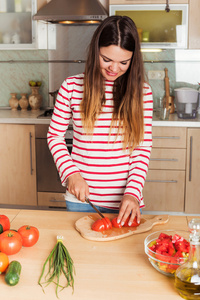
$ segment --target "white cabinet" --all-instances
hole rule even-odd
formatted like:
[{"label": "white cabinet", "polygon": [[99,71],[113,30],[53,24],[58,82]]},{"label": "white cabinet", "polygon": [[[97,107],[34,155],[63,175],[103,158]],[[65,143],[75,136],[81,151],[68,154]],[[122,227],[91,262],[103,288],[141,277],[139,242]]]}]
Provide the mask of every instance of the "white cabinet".
[{"label": "white cabinet", "polygon": [[[32,16],[36,13],[37,9],[37,0],[7,0],[4,5],[0,6],[0,50],[9,49],[34,49],[37,47],[36,38],[36,30],[37,22],[32,20]],[[3,0],[1,0],[1,3],[4,3]]]}]

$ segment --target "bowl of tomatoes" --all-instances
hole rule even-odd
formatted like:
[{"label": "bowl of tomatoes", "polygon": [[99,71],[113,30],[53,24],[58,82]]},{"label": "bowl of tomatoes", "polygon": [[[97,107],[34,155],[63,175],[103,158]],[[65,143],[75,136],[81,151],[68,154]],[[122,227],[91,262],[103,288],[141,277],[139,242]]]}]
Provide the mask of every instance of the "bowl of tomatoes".
[{"label": "bowl of tomatoes", "polygon": [[189,231],[179,230],[167,230],[163,231],[159,231],[152,233],[146,237],[144,243],[145,251],[151,264],[156,270],[165,275],[172,277],[174,276],[177,268],[188,260],[190,245],[188,241],[189,237]]}]

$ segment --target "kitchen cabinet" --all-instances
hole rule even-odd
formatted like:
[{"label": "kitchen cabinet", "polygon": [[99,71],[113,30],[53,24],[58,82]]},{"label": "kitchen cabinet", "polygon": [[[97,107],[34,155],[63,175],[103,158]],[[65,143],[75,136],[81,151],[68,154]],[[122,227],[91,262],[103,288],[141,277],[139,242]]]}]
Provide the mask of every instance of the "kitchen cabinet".
[{"label": "kitchen cabinet", "polygon": [[196,214],[200,214],[200,159],[200,151],[199,153],[200,145],[200,129],[196,128],[188,128],[187,131],[187,158],[186,179],[186,186],[185,207],[185,212],[188,213]]},{"label": "kitchen cabinet", "polygon": [[145,208],[144,211],[167,211],[184,212],[185,175],[186,153],[186,134],[187,132],[186,128],[176,127],[153,127],[153,145],[148,172],[143,192],[145,204]]},{"label": "kitchen cabinet", "polygon": [[0,6],[0,12],[1,16],[0,21],[0,50],[7,49],[36,49],[36,28],[37,22],[32,20],[32,16],[36,13],[37,9],[37,0],[10,0],[6,2],[5,7]]},{"label": "kitchen cabinet", "polygon": [[0,149],[0,204],[9,205],[37,206],[36,181],[36,172],[35,149],[35,125],[2,124],[0,125],[0,134],[1,138]]},{"label": "kitchen cabinet", "polygon": [[64,193],[60,193],[44,192],[38,192],[38,205],[39,207],[50,208],[57,208],[66,209],[66,201],[64,197],[65,194]]},{"label": "kitchen cabinet", "polygon": [[198,0],[190,0],[189,3],[189,49],[200,49],[200,19],[199,15],[200,9],[200,1]]}]

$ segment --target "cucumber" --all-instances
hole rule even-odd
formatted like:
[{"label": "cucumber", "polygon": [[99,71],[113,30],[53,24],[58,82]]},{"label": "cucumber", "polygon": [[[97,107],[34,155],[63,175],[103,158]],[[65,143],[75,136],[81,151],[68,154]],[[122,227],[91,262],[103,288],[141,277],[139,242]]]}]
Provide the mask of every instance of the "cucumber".
[{"label": "cucumber", "polygon": [[12,261],[9,265],[6,271],[5,278],[6,283],[11,286],[13,286],[17,284],[19,282],[21,270],[21,264],[17,261]]}]

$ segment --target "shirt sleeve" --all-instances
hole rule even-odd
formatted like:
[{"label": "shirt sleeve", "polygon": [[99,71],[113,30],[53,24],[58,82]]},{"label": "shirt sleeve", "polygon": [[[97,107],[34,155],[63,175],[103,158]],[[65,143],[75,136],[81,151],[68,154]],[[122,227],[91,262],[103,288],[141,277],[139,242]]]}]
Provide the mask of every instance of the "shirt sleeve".
[{"label": "shirt sleeve", "polygon": [[52,117],[47,135],[47,140],[48,146],[52,155],[60,177],[62,185],[66,187],[66,181],[69,176],[75,173],[79,172],[79,170],[74,163],[70,155],[65,142],[65,133],[68,128],[72,115],[72,111],[70,103],[71,95],[72,91],[72,87],[70,87],[70,91],[66,79],[61,86],[58,93]]},{"label": "shirt sleeve", "polygon": [[144,139],[133,151],[130,158],[129,173],[127,181],[126,189],[124,194],[128,194],[136,197],[140,204],[143,200],[142,191],[145,181],[148,169],[150,157],[152,146],[152,127],[153,105],[153,100],[151,87],[145,83],[144,90],[144,99],[143,97],[144,103]]}]

